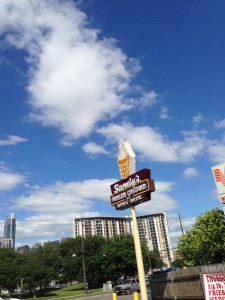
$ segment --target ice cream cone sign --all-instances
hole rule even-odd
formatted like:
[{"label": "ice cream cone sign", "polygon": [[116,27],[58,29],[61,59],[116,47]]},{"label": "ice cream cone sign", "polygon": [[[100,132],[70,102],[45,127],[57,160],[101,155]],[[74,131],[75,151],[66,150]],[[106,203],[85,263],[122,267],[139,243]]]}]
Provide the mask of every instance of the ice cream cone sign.
[{"label": "ice cream cone sign", "polygon": [[130,175],[134,173],[135,173],[136,167],[136,157],[129,142],[125,141],[122,138],[119,143],[118,158],[118,164],[120,172],[121,178],[124,179],[125,179]]}]

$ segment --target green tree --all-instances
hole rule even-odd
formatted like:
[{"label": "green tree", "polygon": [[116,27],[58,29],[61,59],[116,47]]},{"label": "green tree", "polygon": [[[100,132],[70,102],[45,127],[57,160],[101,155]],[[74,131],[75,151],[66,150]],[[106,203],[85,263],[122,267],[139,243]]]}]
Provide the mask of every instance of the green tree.
[{"label": "green tree", "polygon": [[133,276],[137,274],[137,266],[135,252],[134,243],[134,239],[132,235],[121,235],[107,240],[104,246],[103,251],[105,255],[104,264],[103,266],[106,279],[115,281],[115,280],[124,275]]},{"label": "green tree", "polygon": [[221,263],[225,262],[225,224],[222,219],[223,213],[220,209],[216,208],[206,212],[198,217],[192,229],[186,232],[185,235],[179,238],[178,247],[178,254],[180,254],[187,266],[194,266],[208,264],[212,264]]},{"label": "green tree", "polygon": [[161,269],[166,266],[162,259],[158,250],[159,249],[155,249],[152,251],[150,251],[150,257],[153,270],[154,269]]},{"label": "green tree", "polygon": [[48,286],[51,281],[58,278],[58,274],[56,271],[54,259],[58,252],[56,252],[57,247],[50,243],[42,245],[40,243],[36,243],[28,252],[21,255],[20,274],[24,281],[24,283],[33,294],[33,297],[36,297],[36,291],[37,287],[44,287]]},{"label": "green tree", "polygon": [[69,238],[65,240],[59,244],[59,264],[61,264],[60,281],[65,282],[70,282],[70,283],[75,280],[82,282],[83,275],[82,260],[82,240],[81,236],[76,238]]},{"label": "green tree", "polygon": [[[103,250],[105,242],[106,244],[106,239],[100,236],[89,236],[84,239],[84,256],[86,271],[86,278],[88,285],[89,288],[102,286],[102,284],[104,281],[104,270],[103,266],[104,260],[104,255]],[[83,276],[83,271],[82,274]]]},{"label": "green tree", "polygon": [[172,266],[175,268],[180,268],[186,266],[186,265],[183,259],[177,259],[172,262]]},{"label": "green tree", "polygon": [[20,281],[19,270],[17,262],[18,253],[17,255],[12,249],[8,249],[4,248],[0,250],[0,270],[1,268],[0,276],[0,280],[1,288],[4,289],[8,290],[10,295],[13,293]]}]

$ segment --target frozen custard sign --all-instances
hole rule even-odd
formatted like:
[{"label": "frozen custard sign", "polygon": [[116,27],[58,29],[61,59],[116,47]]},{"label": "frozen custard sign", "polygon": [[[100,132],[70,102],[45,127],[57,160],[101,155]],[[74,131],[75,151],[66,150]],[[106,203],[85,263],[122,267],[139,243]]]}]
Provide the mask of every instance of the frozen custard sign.
[{"label": "frozen custard sign", "polygon": [[155,191],[155,187],[154,182],[150,177],[150,169],[143,169],[135,173],[134,173],[125,179],[123,179],[115,183],[110,186],[112,195],[110,197],[112,207],[113,205],[118,210],[123,210],[131,206],[134,206],[139,204],[150,200],[150,193]]}]

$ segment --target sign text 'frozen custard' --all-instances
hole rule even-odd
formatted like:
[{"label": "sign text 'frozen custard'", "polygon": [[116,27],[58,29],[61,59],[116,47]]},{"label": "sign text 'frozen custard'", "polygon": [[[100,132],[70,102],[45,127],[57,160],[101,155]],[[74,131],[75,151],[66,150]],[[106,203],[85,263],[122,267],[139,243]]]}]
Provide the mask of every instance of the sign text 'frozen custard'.
[{"label": "sign text 'frozen custard'", "polygon": [[150,169],[143,169],[126,178],[115,183],[110,186],[112,193],[110,197],[112,207],[113,205],[118,210],[122,210],[127,208],[150,200],[150,193],[155,191],[155,187],[154,182],[150,177]]}]

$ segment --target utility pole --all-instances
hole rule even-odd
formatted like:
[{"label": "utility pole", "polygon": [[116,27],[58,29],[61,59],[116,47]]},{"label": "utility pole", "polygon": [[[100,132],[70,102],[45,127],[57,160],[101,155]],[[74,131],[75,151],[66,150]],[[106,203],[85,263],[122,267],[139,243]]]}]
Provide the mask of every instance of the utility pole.
[{"label": "utility pole", "polygon": [[150,246],[149,248],[148,243],[149,240],[147,236],[147,232],[146,234],[145,229],[142,221],[142,230],[145,238],[145,242],[147,253],[148,260],[149,266],[149,268],[152,275],[153,271],[152,264],[151,262],[150,253],[149,254],[150,250]]},{"label": "utility pole", "polygon": [[84,283],[85,293],[87,296],[87,286],[86,275],[85,260],[84,244],[84,230],[83,217],[82,220],[82,255],[83,271],[83,275]]},{"label": "utility pole", "polygon": [[179,218],[180,225],[182,236],[184,235],[183,226],[182,225],[181,218],[180,214],[178,214],[178,218]]},{"label": "utility pole", "polygon": [[147,255],[150,269],[151,274],[153,273],[152,262],[151,264],[150,252],[149,254],[150,249],[149,249],[147,240],[146,238],[146,243]]}]

